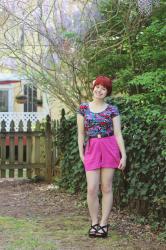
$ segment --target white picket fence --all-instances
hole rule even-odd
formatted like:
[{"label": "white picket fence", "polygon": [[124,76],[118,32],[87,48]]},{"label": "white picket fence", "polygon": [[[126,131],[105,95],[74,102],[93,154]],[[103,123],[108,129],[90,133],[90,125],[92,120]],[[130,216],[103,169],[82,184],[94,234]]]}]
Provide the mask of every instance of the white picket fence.
[{"label": "white picket fence", "polygon": [[16,132],[18,129],[18,125],[21,119],[23,122],[23,126],[25,131],[27,128],[27,121],[30,120],[33,127],[38,119],[41,122],[43,119],[43,122],[48,114],[49,113],[43,112],[0,112],[0,123],[4,120],[6,123],[6,130],[9,131],[10,129],[10,124],[12,120],[13,120],[15,124],[15,128]]}]

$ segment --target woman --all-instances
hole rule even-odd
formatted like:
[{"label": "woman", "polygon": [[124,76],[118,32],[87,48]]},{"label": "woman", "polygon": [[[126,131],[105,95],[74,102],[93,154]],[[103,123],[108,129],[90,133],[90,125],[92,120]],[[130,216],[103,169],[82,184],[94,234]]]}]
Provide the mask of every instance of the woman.
[{"label": "woman", "polygon": [[[111,79],[105,76],[98,76],[94,82],[93,80],[93,101],[88,103],[82,103],[77,112],[78,140],[78,142],[80,157],[85,167],[87,183],[87,199],[89,211],[91,219],[91,226],[89,230],[89,237],[107,237],[109,224],[108,221],[113,202],[112,183],[115,169],[124,169],[126,165],[126,153],[123,139],[121,131],[121,126],[119,112],[117,107],[106,103],[105,101],[105,97],[111,95],[112,89],[112,83]],[[100,223],[98,221],[99,199],[98,198],[99,184],[101,184],[102,200],[102,217]],[[84,144],[85,137],[86,135],[88,139],[84,152]]]}]

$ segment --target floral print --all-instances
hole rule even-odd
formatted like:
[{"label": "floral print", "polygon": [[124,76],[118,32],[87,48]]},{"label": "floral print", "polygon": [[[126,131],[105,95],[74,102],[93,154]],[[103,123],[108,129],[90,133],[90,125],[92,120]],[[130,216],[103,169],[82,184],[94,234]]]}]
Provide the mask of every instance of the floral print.
[{"label": "floral print", "polygon": [[113,125],[112,118],[119,115],[119,112],[117,107],[110,104],[109,103],[107,107],[104,111],[96,113],[90,111],[89,107],[89,103],[81,103],[80,107],[77,109],[77,113],[81,114],[84,118],[84,126],[86,134],[86,136],[90,137],[94,137],[98,135],[96,134],[108,135],[113,134]]}]

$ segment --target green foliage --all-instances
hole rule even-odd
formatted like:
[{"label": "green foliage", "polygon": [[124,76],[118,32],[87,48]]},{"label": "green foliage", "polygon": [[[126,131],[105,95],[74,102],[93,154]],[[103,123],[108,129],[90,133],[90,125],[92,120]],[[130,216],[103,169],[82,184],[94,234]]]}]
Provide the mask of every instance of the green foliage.
[{"label": "green foliage", "polygon": [[80,161],[78,148],[77,141],[76,121],[75,117],[70,118],[72,119],[67,120],[63,120],[59,129],[57,137],[58,137],[58,145],[61,153],[61,157],[60,166],[61,164],[62,177],[59,184],[63,188],[68,189],[68,191],[72,193],[85,190],[85,176],[82,162]]},{"label": "green foliage", "polygon": [[[131,96],[147,92],[150,88],[150,92],[152,95],[152,99],[164,91],[164,80],[166,80],[164,70],[166,66],[166,59],[165,61],[166,53],[165,47],[166,35],[166,26],[163,25],[166,15],[166,6],[162,0],[159,8],[156,9],[151,17],[147,18],[142,18],[139,14],[134,1],[123,1],[119,4],[113,0],[108,1],[104,1],[101,10],[103,17],[102,21],[99,21],[94,28],[89,32],[89,36],[87,36],[86,47],[84,50],[84,56],[89,63],[88,66],[90,78],[94,79],[98,75],[107,75],[111,76],[115,79],[113,87],[114,93],[119,93],[119,92],[127,94]],[[159,94],[159,88],[161,92]]]},{"label": "green foliage", "polygon": [[[166,79],[166,71],[163,69],[161,69],[159,68],[154,71],[152,71],[146,72],[141,75],[135,76],[129,83],[130,88],[135,88],[135,92],[138,88],[140,93],[133,97],[137,99],[140,95],[142,99],[145,100],[149,103],[154,103],[160,105],[165,103],[165,99],[166,87],[165,83]],[[143,96],[142,94],[143,92]]]},{"label": "green foliage", "polygon": [[[128,159],[127,160],[127,168],[123,173],[117,169],[114,181],[114,192],[116,193],[115,204],[120,207],[129,206],[133,207],[133,211],[146,215],[150,222],[157,221],[163,223],[166,200],[165,192],[166,186],[165,170],[166,166],[165,162],[166,156],[166,151],[163,149],[166,148],[166,136],[163,121],[162,111],[159,105],[146,104],[146,99],[129,100],[131,98],[117,98],[109,101],[118,106],[121,112],[122,125],[122,129],[125,142]],[[61,146],[62,158],[60,163],[62,171],[62,178],[60,182],[60,186],[71,192],[79,192],[86,193],[86,183],[83,165],[79,157],[77,138],[76,118],[73,117],[65,121],[65,125],[61,126],[59,133],[59,146]]]},{"label": "green foliage", "polygon": [[[145,201],[145,211],[140,212],[150,215],[152,212],[154,217],[159,216],[163,217],[164,213],[166,197],[164,193],[166,186],[166,179],[164,178],[165,168],[165,153],[164,148],[166,148],[166,140],[162,113],[160,106],[149,104],[151,105],[146,105],[146,101],[141,100],[133,101],[125,99],[127,100],[121,100],[117,103],[121,111],[122,109],[122,116],[123,132],[128,158],[126,173],[126,180],[124,180],[124,185],[127,189],[121,190],[121,201],[125,203],[136,201]],[[118,185],[116,188],[119,189]]]},{"label": "green foliage", "polygon": [[[123,134],[126,146],[127,154],[127,167],[124,173],[120,171],[116,171],[114,182],[115,204],[120,207],[128,206],[132,210],[146,216],[144,221],[152,224],[154,231],[165,224],[164,213],[166,201],[165,191],[166,187],[165,169],[166,149],[166,137],[164,109],[166,103],[165,92],[166,89],[165,84],[166,77],[165,68],[165,43],[166,37],[165,26],[163,25],[166,13],[166,6],[162,0],[159,8],[156,9],[151,17],[147,18],[140,17],[133,1],[121,1],[120,5],[114,0],[104,1],[101,6],[102,20],[98,23],[89,32],[86,37],[82,51],[87,64],[87,79],[93,79],[98,75],[106,75],[115,77],[113,87],[114,93],[122,93],[124,98],[108,99],[109,102],[114,102],[119,108],[121,112]],[[67,120],[61,131],[60,141],[63,146],[62,151],[62,158],[61,162],[62,174],[61,186],[73,192],[86,192],[85,174],[79,156],[77,144],[76,120],[74,116],[71,119]],[[165,237],[163,233],[161,237]]]}]

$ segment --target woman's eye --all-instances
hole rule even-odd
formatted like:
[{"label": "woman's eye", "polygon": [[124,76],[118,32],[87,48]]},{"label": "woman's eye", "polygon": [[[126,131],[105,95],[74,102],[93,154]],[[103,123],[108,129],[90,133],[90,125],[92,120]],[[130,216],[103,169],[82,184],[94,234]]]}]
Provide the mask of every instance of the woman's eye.
[{"label": "woman's eye", "polygon": [[101,86],[96,86],[96,89],[100,89],[104,91],[106,91],[106,88],[100,87]]}]

